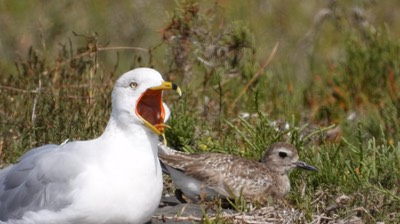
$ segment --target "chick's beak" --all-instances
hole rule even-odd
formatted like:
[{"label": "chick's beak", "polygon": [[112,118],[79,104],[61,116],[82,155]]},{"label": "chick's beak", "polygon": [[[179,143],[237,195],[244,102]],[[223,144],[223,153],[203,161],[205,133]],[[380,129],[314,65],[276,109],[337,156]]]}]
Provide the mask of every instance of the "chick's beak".
[{"label": "chick's beak", "polygon": [[298,161],[293,164],[298,168],[299,168],[311,171],[318,171],[318,168],[317,168],[306,163],[302,161]]}]

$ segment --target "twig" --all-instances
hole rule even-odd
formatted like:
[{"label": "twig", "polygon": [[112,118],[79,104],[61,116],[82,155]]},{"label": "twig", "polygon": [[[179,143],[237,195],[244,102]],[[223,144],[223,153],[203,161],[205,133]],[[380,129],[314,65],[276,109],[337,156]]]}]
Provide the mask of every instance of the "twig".
[{"label": "twig", "polygon": [[[9,86],[4,86],[0,85],[0,89],[3,89],[12,91],[21,92],[27,94],[36,94],[38,93],[38,89],[32,90],[27,90]],[[62,95],[61,98],[76,99],[94,99],[95,97],[72,95]],[[71,85],[71,88],[85,88],[89,85],[85,85],[73,86]],[[49,92],[47,91],[43,91],[47,89],[43,87],[41,87],[40,91],[41,93],[45,92]],[[70,88],[70,86],[60,86],[60,88]],[[55,96],[59,96],[60,98],[60,95],[56,93],[52,93],[54,97]],[[100,87],[107,86],[105,85],[96,85],[94,86]],[[0,111],[0,113],[5,114],[4,112]]]},{"label": "twig", "polygon": [[[65,60],[59,63],[57,67],[64,64],[69,63],[74,60],[85,56],[90,55],[97,52],[113,50],[128,50],[141,51],[145,52],[150,53],[150,50],[148,49],[138,47],[122,46],[118,46],[116,47],[97,47],[96,50],[90,51],[86,51],[73,57],[67,60]],[[56,69],[57,68],[53,68],[49,71],[52,71]]]},{"label": "twig", "polygon": [[162,215],[158,215],[156,216],[152,216],[153,219],[163,220],[167,220],[184,221],[201,221],[202,219],[202,218],[191,216],[168,216]]},{"label": "twig", "polygon": [[10,90],[19,92],[28,93],[36,93],[36,90],[27,90],[14,87],[8,86],[4,86],[0,85],[0,89]]},{"label": "twig", "polygon": [[263,72],[265,68],[271,61],[275,55],[279,45],[279,42],[277,42],[274,47],[272,51],[267,60],[263,63],[261,67],[252,78],[251,80],[247,82],[245,86],[230,106],[229,112],[230,111],[232,111],[237,102],[248,89],[254,81],[258,79],[258,78]]},{"label": "twig", "polygon": [[386,189],[382,187],[383,186],[379,183],[378,182],[379,187],[378,187],[374,185],[370,184],[370,187],[374,188],[376,190],[381,193],[385,194],[392,197],[394,199],[398,201],[400,201],[400,196],[397,195],[389,190]]},{"label": "twig", "polygon": [[4,138],[0,138],[0,165],[0,169],[2,169],[4,164],[1,163],[2,162],[5,155],[3,155]]},{"label": "twig", "polygon": [[[233,219],[242,221],[249,224],[274,223],[280,222],[283,220],[280,218],[276,218],[270,217],[272,218],[261,217],[261,219],[260,220],[256,220],[258,217],[250,215],[246,215],[237,213],[235,214],[222,214],[221,216],[217,216],[206,218],[211,221],[216,219],[225,218],[233,218]],[[205,219],[204,217],[188,216],[177,216],[179,215],[171,216],[160,215],[156,215],[152,217],[153,219],[164,220],[185,221],[201,221]]]},{"label": "twig", "polygon": [[317,218],[315,219],[310,223],[315,224],[313,223],[318,224],[319,224],[323,221],[321,220],[332,220],[332,218],[326,216],[325,213],[323,213],[319,215],[315,215],[313,216]]},{"label": "twig", "polygon": [[40,93],[42,89],[42,85],[41,80],[40,78],[38,83],[39,85],[34,92],[36,93],[34,94],[36,94],[34,99],[32,112],[31,121],[33,127],[35,124],[36,117],[37,105],[38,100]]},{"label": "twig", "polygon": [[334,124],[331,125],[327,127],[323,127],[318,129],[314,131],[313,131],[304,137],[304,139],[311,139],[311,137],[317,134],[322,133],[329,130],[333,129],[337,126]]},{"label": "twig", "polygon": [[98,51],[102,51],[115,50],[133,50],[147,52],[148,54],[149,50],[149,49],[142,48],[138,47],[122,46],[119,46],[115,47],[100,47],[96,50]]},{"label": "twig", "polygon": [[324,197],[326,195],[323,193],[321,193],[317,198],[310,203],[312,205],[313,205],[320,201],[320,199]]}]

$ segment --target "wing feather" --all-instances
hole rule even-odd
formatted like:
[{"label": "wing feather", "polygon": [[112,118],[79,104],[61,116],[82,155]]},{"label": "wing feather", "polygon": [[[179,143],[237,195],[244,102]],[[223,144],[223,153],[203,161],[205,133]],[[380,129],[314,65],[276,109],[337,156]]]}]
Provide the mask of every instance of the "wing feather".
[{"label": "wing feather", "polygon": [[[255,161],[247,160],[244,158],[231,155],[215,153],[202,153],[192,154],[176,153],[169,155],[159,155],[161,160],[167,165],[203,182],[207,187],[214,190],[220,194],[229,197],[233,197],[232,193],[238,196],[243,190],[243,194],[250,194],[250,192],[257,192],[257,190],[264,190],[273,184],[268,176],[268,172],[262,164]],[[260,179],[253,178],[260,175]],[[246,189],[240,189],[245,185]],[[259,174],[264,172],[264,176]]]},{"label": "wing feather", "polygon": [[26,211],[37,211],[43,209],[48,209],[56,211],[68,205],[72,202],[72,198],[68,197],[69,193],[72,189],[69,185],[69,181],[73,175],[77,175],[76,171],[79,159],[71,157],[71,153],[65,153],[73,148],[73,144],[69,143],[60,146],[51,144],[32,149],[22,156],[16,164],[7,167],[0,171],[0,220],[15,219],[21,218]]}]

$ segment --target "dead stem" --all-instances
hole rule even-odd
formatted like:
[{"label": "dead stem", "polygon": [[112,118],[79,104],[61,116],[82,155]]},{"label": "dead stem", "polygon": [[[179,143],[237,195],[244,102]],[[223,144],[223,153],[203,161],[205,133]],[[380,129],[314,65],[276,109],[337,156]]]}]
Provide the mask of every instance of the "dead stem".
[{"label": "dead stem", "polygon": [[260,68],[252,78],[253,79],[249,80],[230,106],[229,109],[229,111],[233,111],[234,108],[237,103],[237,102],[248,89],[254,81],[258,79],[261,74],[263,74],[263,72],[265,68],[272,60],[275,55],[279,45],[279,42],[277,42],[274,47],[271,53],[268,58],[262,65]]}]

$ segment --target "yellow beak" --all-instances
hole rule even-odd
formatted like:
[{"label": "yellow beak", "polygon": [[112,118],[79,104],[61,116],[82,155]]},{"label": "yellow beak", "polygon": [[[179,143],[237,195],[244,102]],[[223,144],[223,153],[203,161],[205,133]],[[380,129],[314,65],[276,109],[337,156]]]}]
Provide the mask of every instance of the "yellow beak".
[{"label": "yellow beak", "polygon": [[149,88],[149,89],[154,90],[174,90],[180,95],[178,96],[182,96],[182,92],[180,88],[175,84],[170,82],[163,82],[161,85]]}]

